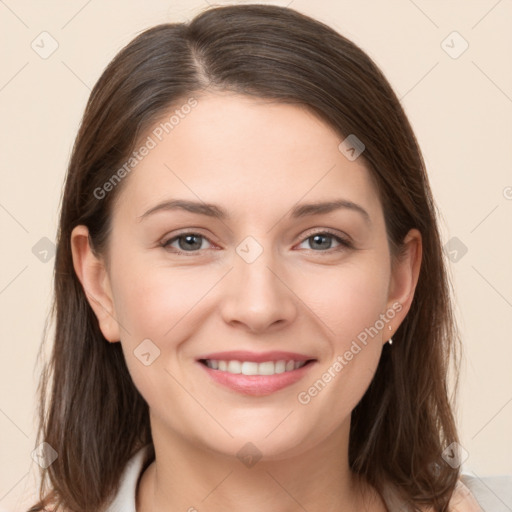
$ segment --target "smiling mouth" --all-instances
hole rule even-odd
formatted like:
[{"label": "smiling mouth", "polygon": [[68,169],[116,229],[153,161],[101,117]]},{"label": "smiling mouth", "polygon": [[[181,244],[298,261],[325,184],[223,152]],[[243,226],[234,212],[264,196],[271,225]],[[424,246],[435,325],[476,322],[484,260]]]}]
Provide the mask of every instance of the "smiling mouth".
[{"label": "smiling mouth", "polygon": [[199,362],[211,369],[236,375],[239,374],[250,376],[270,376],[279,374],[292,372],[301,368],[315,361],[313,358],[305,361],[285,360],[257,362],[249,361],[227,360],[204,359],[200,359]]}]

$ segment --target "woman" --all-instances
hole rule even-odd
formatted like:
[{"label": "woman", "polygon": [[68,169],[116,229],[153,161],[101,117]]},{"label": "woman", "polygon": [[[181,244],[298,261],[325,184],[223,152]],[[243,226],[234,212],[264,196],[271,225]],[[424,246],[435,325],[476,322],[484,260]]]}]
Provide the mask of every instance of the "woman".
[{"label": "woman", "polygon": [[30,510],[114,511],[235,510],[481,510],[459,478],[456,429],[448,395],[446,377],[457,338],[433,201],[420,150],[399,101],[381,72],[361,49],[325,25],[286,7],[247,5],[208,9],[187,24],[164,24],[143,32],[114,58],[92,91],[71,157],[62,202],[55,271],[56,332],[52,356],[41,384],[41,426],[38,442],[45,442],[47,466],[41,486],[41,501]]}]

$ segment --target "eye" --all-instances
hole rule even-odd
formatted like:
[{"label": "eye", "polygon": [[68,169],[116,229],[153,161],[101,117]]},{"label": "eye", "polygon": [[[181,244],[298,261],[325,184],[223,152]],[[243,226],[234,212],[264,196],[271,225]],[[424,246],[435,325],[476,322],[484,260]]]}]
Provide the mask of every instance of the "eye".
[{"label": "eye", "polygon": [[[197,233],[183,233],[177,236],[176,236],[161,244],[165,248],[167,249],[172,247],[176,251],[171,251],[179,254],[192,253],[196,252],[201,249],[204,249],[202,242],[208,239],[206,237]],[[178,247],[173,247],[173,243],[178,243]]]},{"label": "eye", "polygon": [[333,249],[332,244],[333,239],[339,244],[338,247],[334,247],[334,250],[340,250],[344,248],[352,248],[353,246],[351,242],[347,239],[329,232],[330,231],[322,231],[320,232],[312,233],[300,243],[310,242],[310,246],[313,250],[316,248],[322,250],[314,252],[326,252],[331,249]]},{"label": "eye", "polygon": [[[205,236],[197,233],[190,232],[186,232],[169,239],[161,244],[163,248],[176,254],[185,255],[192,255],[205,248],[202,243],[205,241],[211,242]],[[354,247],[348,239],[325,230],[320,232],[312,233],[300,243],[310,242],[310,248],[316,252],[331,252]],[[337,247],[332,248],[332,240],[339,244]]]}]

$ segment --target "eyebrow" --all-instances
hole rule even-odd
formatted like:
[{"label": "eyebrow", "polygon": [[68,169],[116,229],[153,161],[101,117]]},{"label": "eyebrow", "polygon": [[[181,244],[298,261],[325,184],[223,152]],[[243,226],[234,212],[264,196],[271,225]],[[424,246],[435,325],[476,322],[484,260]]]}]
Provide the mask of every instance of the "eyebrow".
[{"label": "eyebrow", "polygon": [[[139,222],[153,214],[161,211],[184,210],[193,213],[207,216],[222,220],[230,219],[230,215],[223,209],[217,205],[208,203],[177,199],[166,200],[152,207],[137,218]],[[305,203],[294,206],[289,215],[292,218],[301,218],[309,216],[328,213],[342,209],[346,209],[357,212],[362,215],[366,223],[371,225],[371,218],[367,211],[361,206],[351,201],[342,199],[323,202]]]}]

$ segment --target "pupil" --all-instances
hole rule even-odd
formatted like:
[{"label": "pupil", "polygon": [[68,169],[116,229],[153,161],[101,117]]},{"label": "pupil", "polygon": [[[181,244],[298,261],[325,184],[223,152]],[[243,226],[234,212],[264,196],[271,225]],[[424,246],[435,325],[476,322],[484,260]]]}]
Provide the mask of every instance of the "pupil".
[{"label": "pupil", "polygon": [[[313,238],[316,244],[319,240],[323,239],[326,240],[329,238],[322,235],[314,235]],[[324,242],[324,244],[320,243],[320,247],[321,246],[328,249],[330,244],[328,242]]]},{"label": "pupil", "polygon": [[181,236],[180,241],[184,239],[186,240],[186,244],[188,244],[184,247],[182,245],[182,248],[188,249],[193,248],[197,248],[198,250],[201,246],[201,242],[196,242],[194,245],[194,239],[196,239],[201,238],[195,235],[188,235],[183,237],[182,238]]}]

